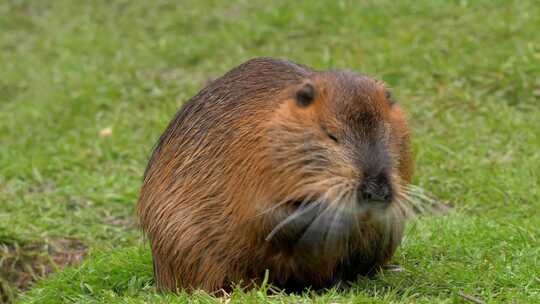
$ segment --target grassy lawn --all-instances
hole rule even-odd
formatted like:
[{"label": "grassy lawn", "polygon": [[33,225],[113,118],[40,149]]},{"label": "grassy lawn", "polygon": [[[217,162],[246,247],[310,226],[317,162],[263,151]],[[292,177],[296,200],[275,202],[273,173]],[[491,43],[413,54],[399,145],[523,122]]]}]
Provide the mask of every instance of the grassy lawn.
[{"label": "grassy lawn", "polygon": [[[424,216],[408,226],[406,238],[392,261],[401,265],[406,271],[380,274],[376,279],[360,279],[352,290],[303,295],[267,294],[265,286],[251,292],[235,291],[230,298],[231,302],[406,303],[461,303],[469,296],[487,303],[540,303],[540,5],[535,1],[319,1],[183,1],[180,5],[162,1],[27,1],[5,0],[0,2],[0,303],[15,298],[24,303],[80,302],[84,303],[207,302],[225,301],[202,294],[161,295],[154,291],[150,253],[136,226],[134,211],[144,168],[152,146],[182,103],[199,91],[207,82],[252,57],[263,56],[283,57],[321,69],[348,68],[386,80],[410,117],[417,168],[414,183],[455,207],[446,216]],[[32,278],[55,272],[32,285]],[[17,296],[19,287],[30,290]]]}]

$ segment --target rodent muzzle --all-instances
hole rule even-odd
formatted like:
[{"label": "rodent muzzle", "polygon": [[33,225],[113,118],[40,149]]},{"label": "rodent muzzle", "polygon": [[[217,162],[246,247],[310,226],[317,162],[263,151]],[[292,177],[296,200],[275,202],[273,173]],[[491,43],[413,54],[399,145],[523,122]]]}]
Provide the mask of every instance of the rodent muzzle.
[{"label": "rodent muzzle", "polygon": [[383,173],[373,176],[369,176],[365,177],[358,187],[357,192],[358,204],[362,205],[363,204],[376,205],[379,207],[386,207],[392,202],[393,196],[393,188],[387,175]]}]

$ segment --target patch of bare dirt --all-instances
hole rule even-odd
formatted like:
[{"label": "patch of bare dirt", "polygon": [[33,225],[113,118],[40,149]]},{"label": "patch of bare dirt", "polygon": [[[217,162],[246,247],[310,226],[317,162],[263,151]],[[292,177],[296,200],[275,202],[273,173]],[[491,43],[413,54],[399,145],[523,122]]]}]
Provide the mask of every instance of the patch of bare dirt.
[{"label": "patch of bare dirt", "polygon": [[57,238],[59,239],[49,240],[42,242],[19,242],[15,241],[3,242],[0,239],[0,304],[11,303],[19,292],[28,289],[36,279],[67,266],[74,265],[81,262],[87,251],[87,246],[79,240],[71,238]]}]

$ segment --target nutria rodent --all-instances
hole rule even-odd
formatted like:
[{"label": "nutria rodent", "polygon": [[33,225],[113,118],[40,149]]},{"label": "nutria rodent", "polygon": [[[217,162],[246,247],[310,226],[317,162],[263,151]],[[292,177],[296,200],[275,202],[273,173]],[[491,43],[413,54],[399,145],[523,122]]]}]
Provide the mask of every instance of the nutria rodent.
[{"label": "nutria rodent", "polygon": [[240,65],[211,83],[184,105],[159,139],[146,170],[138,206],[140,223],[150,240],[154,263],[155,280],[159,289],[174,291],[178,288],[201,289],[210,292],[229,288],[237,283],[243,286],[260,283],[268,269],[268,279],[275,286],[293,291],[308,287],[315,289],[330,287],[339,282],[350,281],[383,265],[390,259],[401,240],[405,216],[401,198],[403,187],[409,183],[412,172],[408,131],[399,106],[392,101],[383,83],[348,71],[317,71],[289,61],[258,57]]}]

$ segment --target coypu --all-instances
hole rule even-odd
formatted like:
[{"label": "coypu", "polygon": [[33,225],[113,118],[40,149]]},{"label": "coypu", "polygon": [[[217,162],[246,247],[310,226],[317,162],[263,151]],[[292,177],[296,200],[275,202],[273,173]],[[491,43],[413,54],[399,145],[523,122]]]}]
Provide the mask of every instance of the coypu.
[{"label": "coypu", "polygon": [[402,238],[406,209],[401,198],[412,174],[408,129],[399,106],[392,100],[388,90],[382,82],[347,71],[317,71],[289,61],[267,58],[256,58],[241,64],[207,86],[181,108],[157,142],[146,169],[138,205],[140,223],[151,244],[156,284],[160,290],[202,289],[208,292],[230,289],[231,285],[250,286],[261,283],[266,273],[272,285],[289,291],[298,291],[307,287],[319,290],[349,281],[378,269],[390,259]]}]

